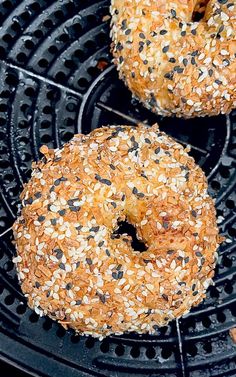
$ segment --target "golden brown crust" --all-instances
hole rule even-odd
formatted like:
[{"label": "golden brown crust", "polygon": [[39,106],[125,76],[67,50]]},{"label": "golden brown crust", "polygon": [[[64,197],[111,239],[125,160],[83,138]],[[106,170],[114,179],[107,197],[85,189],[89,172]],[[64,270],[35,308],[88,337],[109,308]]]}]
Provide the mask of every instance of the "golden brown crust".
[{"label": "golden brown crust", "polygon": [[[213,201],[208,195],[205,175],[182,146],[160,131],[157,126],[147,127],[110,126],[95,130],[89,136],[77,135],[61,150],[50,150],[43,146],[44,159],[34,166],[32,177],[21,195],[22,207],[21,215],[14,224],[14,233],[18,256],[14,259],[23,291],[28,298],[29,305],[41,315],[46,314],[81,333],[102,337],[114,333],[133,331],[155,333],[155,325],[163,326],[170,320],[186,313],[203,299],[207,288],[212,281],[219,238]],[[147,244],[148,250],[142,253],[133,251],[128,236],[113,237],[118,221],[125,218],[136,227],[138,236]]]},{"label": "golden brown crust", "polygon": [[207,3],[204,18],[199,22],[192,22],[192,14],[199,4],[199,1],[187,0],[176,1],[162,0],[158,1],[140,0],[112,0],[111,12],[112,16],[112,25],[111,34],[113,41],[113,48],[114,60],[120,75],[134,95],[148,108],[155,112],[164,116],[174,115],[187,118],[198,116],[216,115],[230,112],[236,105],[236,4],[235,0],[222,1],[212,0]]}]

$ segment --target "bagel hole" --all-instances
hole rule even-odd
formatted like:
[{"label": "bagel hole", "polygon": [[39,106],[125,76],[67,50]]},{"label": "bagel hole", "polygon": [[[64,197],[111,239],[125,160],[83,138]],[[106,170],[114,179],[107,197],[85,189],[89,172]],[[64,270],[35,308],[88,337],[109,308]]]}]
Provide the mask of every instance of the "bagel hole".
[{"label": "bagel hole", "polygon": [[136,229],[134,226],[126,221],[121,221],[117,223],[119,227],[113,234],[115,234],[113,235],[119,237],[119,235],[124,235],[126,234],[132,238],[131,244],[132,248],[136,251],[143,252],[147,250],[148,249],[143,241],[137,238]]},{"label": "bagel hole", "polygon": [[198,22],[202,20],[205,14],[206,8],[209,1],[210,0],[201,0],[203,1],[198,1],[193,11],[192,17],[192,21],[194,22]]}]

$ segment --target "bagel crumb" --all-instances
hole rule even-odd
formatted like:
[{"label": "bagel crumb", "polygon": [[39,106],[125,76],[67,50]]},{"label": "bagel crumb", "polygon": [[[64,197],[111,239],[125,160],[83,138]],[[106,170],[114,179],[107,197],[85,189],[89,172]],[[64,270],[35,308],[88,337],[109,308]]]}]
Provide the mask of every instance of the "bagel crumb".
[{"label": "bagel crumb", "polygon": [[[79,333],[101,338],[111,334],[120,334],[133,331],[154,334],[158,326],[163,326],[173,319],[182,316],[204,299],[208,287],[212,282],[217,255],[216,250],[221,241],[216,224],[216,216],[213,201],[207,193],[207,182],[204,174],[187,153],[188,150],[160,131],[157,125],[152,126],[110,126],[95,130],[89,135],[77,135],[60,150],[53,150],[43,147],[44,158],[34,165],[31,179],[25,186],[21,196],[21,213],[13,226],[17,255],[13,260],[16,265],[21,286],[30,306],[39,316],[46,315],[58,321],[66,328],[71,327]],[[132,249],[131,237],[125,234],[116,234],[119,222],[125,220],[136,226],[137,238],[145,244],[146,250],[142,252]]]}]

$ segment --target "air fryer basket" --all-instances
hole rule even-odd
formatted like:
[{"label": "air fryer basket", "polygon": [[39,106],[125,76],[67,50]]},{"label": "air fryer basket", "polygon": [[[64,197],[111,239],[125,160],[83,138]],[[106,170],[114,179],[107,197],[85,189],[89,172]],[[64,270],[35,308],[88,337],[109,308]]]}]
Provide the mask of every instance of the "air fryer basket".
[{"label": "air fryer basket", "polygon": [[[236,179],[236,111],[228,116],[189,120],[165,119],[156,117],[132,99],[130,94],[118,77],[110,56],[109,23],[109,0],[0,0],[0,73],[0,234],[0,321],[0,353],[2,358],[37,376],[115,376],[142,375],[154,377],[236,376],[236,345],[230,337],[229,330],[236,327],[236,248],[235,244],[236,230],[236,197],[235,193]],[[108,124],[131,124],[139,122],[160,123],[160,128],[184,144],[192,145],[191,153],[207,174],[209,181],[209,192],[216,200],[221,232],[227,238],[219,250],[219,261],[216,269],[215,284],[208,291],[207,299],[184,318],[156,331],[156,336],[139,336],[135,334],[120,336],[112,336],[101,341],[76,335],[71,331],[65,331],[61,326],[45,317],[40,318],[28,308],[17,281],[16,273],[11,259],[15,252],[11,242],[12,236],[10,228],[16,215],[20,192],[23,184],[30,176],[31,161],[40,158],[39,148],[43,144],[53,147],[60,147],[77,132],[89,133],[92,129]]]}]

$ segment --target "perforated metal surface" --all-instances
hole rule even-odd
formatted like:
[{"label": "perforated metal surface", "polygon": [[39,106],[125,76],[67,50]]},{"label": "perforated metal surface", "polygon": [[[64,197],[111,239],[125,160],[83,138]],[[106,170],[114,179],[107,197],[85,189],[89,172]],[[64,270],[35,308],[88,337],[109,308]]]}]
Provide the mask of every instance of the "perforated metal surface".
[{"label": "perforated metal surface", "polygon": [[236,347],[229,335],[229,329],[236,326],[236,248],[235,244],[236,230],[236,197],[235,193],[236,179],[236,111],[228,117],[197,119],[187,121],[157,118],[132,100],[129,92],[118,79],[115,68],[111,65],[108,11],[109,1],[81,0],[42,0],[38,1],[0,0],[0,92],[0,174],[1,178],[0,233],[8,229],[14,221],[19,194],[23,183],[30,177],[31,161],[39,158],[39,147],[43,144],[53,147],[61,146],[77,132],[87,133],[103,124],[128,124],[138,121],[159,122],[162,129],[182,142],[193,144],[192,154],[208,175],[210,193],[215,197],[218,215],[225,217],[220,227],[227,240],[220,248],[215,280],[216,285],[209,290],[207,299],[190,313],[187,317],[158,330],[156,336],[126,335],[122,337],[111,337],[100,342],[91,338],[75,336],[47,318],[40,318],[28,308],[20,290],[11,260],[15,250],[11,243],[11,231],[0,238],[0,260],[1,282],[0,288],[1,356],[37,375],[48,376],[124,376],[132,374],[156,377],[183,376],[236,376]]}]

